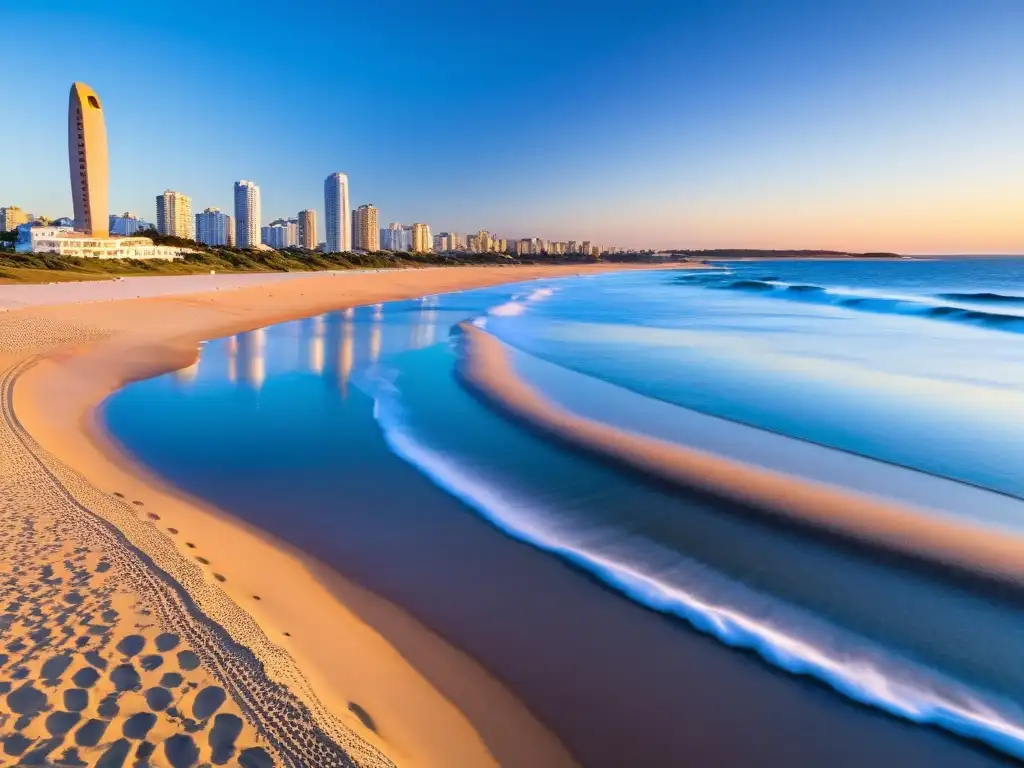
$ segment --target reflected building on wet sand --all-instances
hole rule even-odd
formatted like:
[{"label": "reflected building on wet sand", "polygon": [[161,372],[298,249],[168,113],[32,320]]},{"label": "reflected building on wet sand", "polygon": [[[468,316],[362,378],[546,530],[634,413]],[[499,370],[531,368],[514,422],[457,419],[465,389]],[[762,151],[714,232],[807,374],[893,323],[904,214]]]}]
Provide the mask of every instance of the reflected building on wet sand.
[{"label": "reflected building on wet sand", "polygon": [[238,359],[242,380],[251,388],[257,392],[261,389],[266,377],[265,358],[265,332],[263,328],[238,335]]}]

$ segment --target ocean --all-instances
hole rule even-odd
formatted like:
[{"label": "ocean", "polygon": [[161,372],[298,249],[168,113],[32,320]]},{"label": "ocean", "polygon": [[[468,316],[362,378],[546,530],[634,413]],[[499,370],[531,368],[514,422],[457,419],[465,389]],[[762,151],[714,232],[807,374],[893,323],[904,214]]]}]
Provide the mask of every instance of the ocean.
[{"label": "ocean", "polygon": [[[870,495],[997,535],[1024,534],[1023,394],[1024,259],[922,259],[891,261],[783,261],[720,263],[701,270],[636,271],[539,281],[356,308],[206,342],[196,366],[125,387],[106,401],[103,415],[113,435],[132,453],[169,481],[291,542],[405,608],[495,672],[581,754],[607,755],[612,736],[598,734],[587,688],[573,684],[588,662],[636,668],[640,639],[630,649],[624,624],[658,622],[660,656],[646,664],[671,680],[673,643],[683,655],[698,636],[717,658],[741,659],[762,698],[773,698],[763,686],[805,688],[815,707],[883,729],[909,722],[950,766],[988,758],[936,733],[956,734],[1004,756],[1024,759],[1024,617],[1017,589],[760,517],[707,495],[652,479],[606,459],[569,448],[495,407],[458,376],[465,348],[458,324],[467,321],[504,343],[519,379],[564,410],[626,432],[685,446],[799,479]],[[540,607],[573,578],[622,619],[576,627],[572,605]],[[657,717],[649,718],[652,746],[670,752],[675,736]],[[856,739],[844,734],[848,765],[864,764]],[[651,692],[642,695],[671,709],[680,690]],[[570,659],[581,666],[556,686],[549,682]],[[605,690],[628,694],[633,683],[625,674]],[[604,633],[620,642],[581,651]],[[884,738],[872,759],[886,758]],[[567,647],[546,640],[556,631]]]}]

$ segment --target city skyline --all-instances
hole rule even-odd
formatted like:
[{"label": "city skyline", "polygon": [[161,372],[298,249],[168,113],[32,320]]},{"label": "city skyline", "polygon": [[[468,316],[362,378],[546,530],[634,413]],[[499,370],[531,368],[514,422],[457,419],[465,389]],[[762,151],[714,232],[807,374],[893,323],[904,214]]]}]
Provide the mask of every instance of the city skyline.
[{"label": "city skyline", "polygon": [[[203,11],[205,19],[226,32],[211,48],[189,14],[191,0],[171,19],[148,7],[125,19],[125,43],[82,60],[70,42],[101,33],[118,6],[111,0],[81,5],[57,0],[43,10],[14,8],[10,23],[48,29],[45,49],[15,35],[10,50],[32,75],[32,98],[20,102],[10,128],[16,147],[0,185],[0,204],[66,216],[67,173],[53,149],[58,96],[72,79],[87,82],[118,108],[112,135],[110,211],[136,210],[149,219],[152,197],[165,187],[189,194],[196,209],[233,210],[229,182],[254,178],[264,191],[265,222],[307,209],[322,211],[321,181],[332,169],[343,169],[356,184],[351,204],[374,201],[387,221],[428,221],[438,230],[473,232],[482,226],[513,239],[540,236],[556,241],[584,237],[625,246],[810,248],[995,253],[1024,251],[1019,218],[1024,206],[1024,105],[1016,94],[1014,73],[1024,72],[1024,55],[1015,41],[1024,21],[1022,3],[992,0],[982,12],[965,0],[936,4],[910,0],[884,4],[784,2],[768,8],[749,2],[655,4],[623,22],[571,2],[555,9],[529,3],[544,24],[531,24],[525,9],[479,8],[450,1],[426,8],[399,2],[411,29],[457,33],[494,25],[505,33],[488,46],[466,33],[455,48],[391,49],[381,61],[378,39],[346,41],[353,65],[337,65],[327,30],[347,19],[327,3],[305,3],[303,17],[314,37],[287,61],[251,48],[257,15],[241,14],[236,0]],[[317,108],[267,114],[249,109],[256,88],[284,88]],[[157,101],[150,100],[161,57],[172,54],[182,65],[161,75]],[[214,71],[224,80],[216,91],[197,93],[193,83]],[[573,30],[566,51],[542,34],[544,28]],[[387,12],[359,6],[352,13],[369,28]],[[279,20],[285,33],[298,23],[290,17]]]}]

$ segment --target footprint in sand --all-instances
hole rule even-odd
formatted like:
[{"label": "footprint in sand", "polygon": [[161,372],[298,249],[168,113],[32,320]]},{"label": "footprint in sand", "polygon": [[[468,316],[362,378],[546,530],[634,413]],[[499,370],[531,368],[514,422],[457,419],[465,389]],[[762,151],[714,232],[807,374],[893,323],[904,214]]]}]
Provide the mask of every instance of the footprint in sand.
[{"label": "footprint in sand", "polygon": [[88,691],[80,688],[72,688],[64,691],[63,696],[63,700],[65,708],[70,711],[79,712],[83,711],[88,707],[89,697]]},{"label": "footprint in sand", "polygon": [[240,753],[238,762],[241,768],[273,768],[274,763],[271,757],[263,748],[257,747],[253,747],[244,750]]},{"label": "footprint in sand", "polygon": [[196,545],[194,543],[190,542],[186,542],[186,546],[189,548],[190,548],[194,549]]},{"label": "footprint in sand", "polygon": [[192,671],[199,667],[200,663],[199,657],[194,652],[186,650],[182,650],[177,655],[178,663],[180,668],[185,671]]},{"label": "footprint in sand", "polygon": [[109,663],[96,651],[88,651],[83,655],[86,661],[91,665],[101,670],[105,670]]},{"label": "footprint in sand", "polygon": [[50,686],[54,686],[59,683],[59,679],[72,663],[72,656],[65,654],[53,657],[45,662],[41,669],[41,676],[43,681]]},{"label": "footprint in sand", "polygon": [[226,582],[226,577],[220,574],[216,573],[212,574],[217,581],[221,582]]},{"label": "footprint in sand", "polygon": [[177,734],[164,741],[164,749],[167,760],[173,768],[191,768],[199,761],[199,751],[194,741],[190,736],[183,734]]},{"label": "footprint in sand", "polygon": [[96,719],[90,719],[78,729],[75,735],[75,741],[79,746],[86,747],[94,747],[99,743],[103,736],[108,725],[107,721]]},{"label": "footprint in sand", "polygon": [[147,517],[152,520],[156,521],[161,519],[160,516],[154,513],[147,513]]},{"label": "footprint in sand", "polygon": [[232,758],[236,750],[235,744],[243,728],[243,721],[237,715],[222,713],[215,716],[213,727],[208,734],[208,742],[211,748],[211,760],[216,765],[224,765]]},{"label": "footprint in sand", "polygon": [[197,695],[193,703],[192,708],[193,716],[198,720],[205,720],[212,716],[221,706],[227,698],[224,690],[218,686],[208,686],[200,691]]},{"label": "footprint in sand", "polygon": [[205,558],[200,556],[196,556],[196,560],[201,563],[205,565],[207,565],[211,562],[209,560]]},{"label": "footprint in sand", "polygon": [[15,713],[22,715],[35,715],[47,708],[48,700],[46,695],[37,689],[30,683],[26,683],[7,695],[7,705]]},{"label": "footprint in sand", "polygon": [[122,727],[122,732],[124,736],[130,739],[137,740],[144,740],[157,721],[156,715],[150,712],[140,712],[129,717],[124,723]]},{"label": "footprint in sand", "polygon": [[155,644],[158,651],[163,652],[167,652],[174,649],[179,644],[180,640],[179,635],[172,633],[161,633],[155,640]]},{"label": "footprint in sand", "polygon": [[78,722],[81,716],[78,712],[57,711],[48,715],[45,721],[45,726],[50,735],[54,737],[62,737],[68,733]]},{"label": "footprint in sand", "polygon": [[117,644],[116,649],[125,656],[130,658],[140,653],[145,646],[145,638],[140,635],[130,635],[125,637]]},{"label": "footprint in sand", "polygon": [[179,673],[169,672],[161,676],[160,685],[166,688],[175,688],[182,685],[184,679]]},{"label": "footprint in sand", "polygon": [[170,705],[173,700],[173,696],[170,691],[163,687],[154,687],[149,689],[145,692],[145,696],[147,704],[151,710],[159,712],[165,710]]},{"label": "footprint in sand", "polygon": [[[91,667],[84,667],[73,675],[72,680],[75,685],[80,688],[91,688],[100,677],[99,671]],[[104,662],[102,668],[105,669],[106,663]]]},{"label": "footprint in sand", "polygon": [[114,669],[110,674],[110,679],[114,684],[117,691],[122,692],[139,690],[141,687],[141,679],[138,672],[132,664],[122,664]]},{"label": "footprint in sand", "polygon": [[175,535],[179,533],[178,529],[170,527],[166,529],[173,535]]},{"label": "footprint in sand", "polygon": [[109,747],[98,760],[96,764],[96,768],[121,768],[128,756],[131,750],[131,742],[127,739],[122,738],[114,742]]},{"label": "footprint in sand", "polygon": [[117,701],[118,693],[111,693],[102,699],[97,708],[97,714],[101,717],[107,719],[112,719],[118,715],[121,710]]},{"label": "footprint in sand", "polygon": [[32,741],[20,733],[14,733],[3,738],[3,750],[5,754],[12,756],[20,756],[32,743]]}]

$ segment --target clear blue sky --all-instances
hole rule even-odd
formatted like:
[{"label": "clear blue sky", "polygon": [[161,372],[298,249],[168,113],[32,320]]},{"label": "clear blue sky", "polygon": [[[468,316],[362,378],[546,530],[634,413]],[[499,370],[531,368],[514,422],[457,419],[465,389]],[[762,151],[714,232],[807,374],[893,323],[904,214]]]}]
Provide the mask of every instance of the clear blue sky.
[{"label": "clear blue sky", "polygon": [[194,208],[231,207],[231,184],[242,177],[261,184],[265,221],[310,207],[323,211],[322,181],[333,170],[349,174],[352,205],[373,202],[383,221],[427,221],[435,231],[489,229],[503,236],[584,239],[618,245],[885,248],[914,252],[1024,252],[1024,0],[682,0],[629,3],[461,0],[346,2],[341,1],[179,0],[173,3],[114,0],[47,0],[8,8],[1,61],[8,76],[0,202],[51,215],[71,213],[65,139],[67,90],[75,79],[92,85],[104,100],[111,155],[111,208],[154,217],[154,196],[168,187],[192,195]]}]

